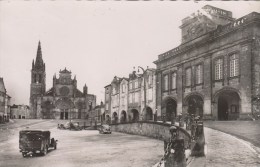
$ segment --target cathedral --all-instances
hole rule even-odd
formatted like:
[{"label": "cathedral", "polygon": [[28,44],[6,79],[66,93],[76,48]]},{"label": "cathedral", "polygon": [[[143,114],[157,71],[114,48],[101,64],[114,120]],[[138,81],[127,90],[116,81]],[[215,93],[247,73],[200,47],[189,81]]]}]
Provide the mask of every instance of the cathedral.
[{"label": "cathedral", "polygon": [[59,71],[59,76],[57,79],[56,74],[53,77],[53,87],[46,91],[46,79],[45,64],[42,58],[41,43],[39,42],[37,51],[36,60],[32,62],[31,76],[30,95],[30,107],[31,111],[30,118],[57,119],[87,119],[91,110],[95,108],[96,104],[96,96],[88,93],[88,88],[85,83],[85,85],[83,88],[83,92],[77,88],[77,81],[76,76],[72,79],[71,71],[65,68],[65,69]]}]

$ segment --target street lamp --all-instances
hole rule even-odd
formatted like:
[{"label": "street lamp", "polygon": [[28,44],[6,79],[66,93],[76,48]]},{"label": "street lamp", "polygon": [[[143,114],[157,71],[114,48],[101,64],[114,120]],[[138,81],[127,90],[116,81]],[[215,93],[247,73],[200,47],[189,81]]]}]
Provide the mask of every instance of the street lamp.
[{"label": "street lamp", "polygon": [[[146,115],[146,79],[145,81],[146,70],[143,70],[145,69],[140,66],[138,66],[138,71],[137,71],[138,73],[140,68],[141,69],[143,73],[141,74],[143,74],[144,82],[144,109]],[[141,116],[142,118],[142,114],[141,112]],[[148,65],[147,68],[148,70]]]}]

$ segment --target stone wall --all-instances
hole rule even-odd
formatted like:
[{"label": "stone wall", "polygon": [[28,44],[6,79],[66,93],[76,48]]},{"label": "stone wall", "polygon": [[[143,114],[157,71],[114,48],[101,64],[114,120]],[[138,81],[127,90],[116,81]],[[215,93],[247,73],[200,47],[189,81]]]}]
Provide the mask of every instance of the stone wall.
[{"label": "stone wall", "polygon": [[[149,137],[161,140],[169,140],[170,136],[169,129],[170,125],[157,122],[139,122],[135,123],[128,123],[116,124],[112,124],[111,127],[112,131],[120,132],[129,134],[140,135]],[[179,136],[185,139],[185,146],[186,148],[189,147],[190,141],[190,134],[185,130],[176,126],[179,130]]]}]

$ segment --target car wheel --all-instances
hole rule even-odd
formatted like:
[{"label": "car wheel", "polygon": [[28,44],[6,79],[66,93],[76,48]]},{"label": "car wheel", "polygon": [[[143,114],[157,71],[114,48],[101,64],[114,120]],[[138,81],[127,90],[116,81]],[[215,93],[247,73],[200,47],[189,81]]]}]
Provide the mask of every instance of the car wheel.
[{"label": "car wheel", "polygon": [[26,157],[27,153],[23,152],[22,155],[24,158]]},{"label": "car wheel", "polygon": [[44,157],[46,155],[48,150],[47,146],[45,146],[43,152]]}]

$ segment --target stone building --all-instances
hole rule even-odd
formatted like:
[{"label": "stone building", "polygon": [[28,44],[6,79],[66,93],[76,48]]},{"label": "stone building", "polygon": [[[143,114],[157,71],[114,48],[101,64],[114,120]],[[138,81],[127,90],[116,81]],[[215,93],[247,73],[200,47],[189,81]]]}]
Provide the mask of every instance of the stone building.
[{"label": "stone building", "polygon": [[143,74],[137,74],[135,70],[129,76],[129,78],[120,78],[115,76],[111,83],[105,87],[105,108],[106,120],[110,119],[113,123],[133,122],[141,120],[153,120],[156,114],[155,95],[156,93],[155,88],[155,69],[148,68],[150,69],[145,70]]},{"label": "stone building", "polygon": [[88,116],[89,112],[96,106],[96,96],[88,93],[88,87],[85,85],[82,93],[77,87],[77,80],[75,75],[72,80],[71,72],[66,69],[59,71],[59,76],[57,79],[56,74],[53,77],[53,86],[46,92],[46,84],[45,77],[46,79],[45,66],[42,57],[41,45],[39,41],[37,53],[36,61],[33,60],[32,64],[31,77],[30,100],[31,118],[44,118],[51,119],[49,118],[62,119],[84,119]]},{"label": "stone building", "polygon": [[8,122],[10,117],[10,100],[11,98],[7,93],[4,83],[3,78],[0,77],[0,123]]},{"label": "stone building", "polygon": [[91,124],[96,123],[100,124],[100,123],[105,121],[104,109],[104,105],[102,101],[100,104],[101,105],[96,105],[95,109],[94,107],[93,110],[90,111],[89,118]]},{"label": "stone building", "polygon": [[10,108],[10,118],[13,119],[29,119],[30,117],[30,110],[28,105],[17,105],[13,104]]},{"label": "stone building", "polygon": [[157,66],[157,106],[159,119],[163,120],[170,121],[177,115],[191,113],[200,115],[205,119],[226,120],[249,119],[248,115],[254,112],[254,108],[259,110],[259,106],[255,105],[254,101],[260,94],[260,14],[255,12],[249,14],[238,19],[232,18],[232,12],[206,5],[201,10],[182,20],[182,24],[180,27],[182,31],[182,42],[179,46],[168,51],[158,56],[158,59],[154,62]]}]

